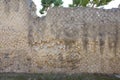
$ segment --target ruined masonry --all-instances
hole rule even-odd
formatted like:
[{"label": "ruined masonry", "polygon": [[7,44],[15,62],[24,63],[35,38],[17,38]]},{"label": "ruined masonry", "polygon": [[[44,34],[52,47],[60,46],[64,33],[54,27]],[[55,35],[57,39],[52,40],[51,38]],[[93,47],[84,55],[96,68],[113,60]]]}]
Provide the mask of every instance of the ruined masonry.
[{"label": "ruined masonry", "polygon": [[35,6],[34,4],[29,2],[29,0],[0,0],[0,72],[12,72],[37,73],[52,72],[56,73],[60,72],[60,73],[64,72],[65,73],[83,73],[81,72],[90,73],[104,73],[108,74],[119,73],[120,75],[120,9],[115,9],[105,10],[101,9],[83,8],[53,8],[49,10],[47,16],[45,17],[40,18],[35,15]]}]

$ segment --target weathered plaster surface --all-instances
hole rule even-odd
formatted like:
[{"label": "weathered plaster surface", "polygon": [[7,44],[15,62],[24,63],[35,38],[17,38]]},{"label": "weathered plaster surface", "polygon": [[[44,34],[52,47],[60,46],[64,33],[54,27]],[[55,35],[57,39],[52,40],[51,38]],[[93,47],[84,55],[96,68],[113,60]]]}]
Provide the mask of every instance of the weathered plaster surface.
[{"label": "weathered plaster surface", "polygon": [[45,17],[39,18],[34,15],[34,5],[31,5],[32,9],[31,10],[27,4],[27,0],[9,0],[7,3],[6,0],[1,0],[0,3],[0,72],[56,72],[79,73],[83,72],[94,73],[120,73],[120,9],[102,10],[102,9],[80,8],[54,8],[49,10],[47,16]]}]

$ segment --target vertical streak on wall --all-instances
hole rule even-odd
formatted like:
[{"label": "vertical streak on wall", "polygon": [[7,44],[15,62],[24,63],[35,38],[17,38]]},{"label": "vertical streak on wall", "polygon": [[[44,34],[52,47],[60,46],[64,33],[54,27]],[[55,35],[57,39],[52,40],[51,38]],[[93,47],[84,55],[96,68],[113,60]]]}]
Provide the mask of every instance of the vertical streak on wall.
[{"label": "vertical streak on wall", "polygon": [[82,28],[83,34],[83,39],[82,37],[83,41],[83,47],[85,51],[86,54],[87,52],[87,50],[88,46],[87,48],[88,42],[88,29],[86,28],[88,28],[85,22],[83,22],[83,30]]},{"label": "vertical streak on wall", "polygon": [[[99,32],[100,30],[99,35],[99,41],[100,51],[101,55],[104,54],[104,50],[105,44],[104,46],[105,42],[104,44],[103,32],[102,34],[100,29]],[[102,26],[101,25],[101,27],[102,27]],[[105,35],[105,34],[104,33],[104,35]]]},{"label": "vertical streak on wall", "polygon": [[115,41],[114,45],[115,43],[114,50],[115,56],[118,56],[116,55],[117,53],[117,48],[119,47],[118,44],[118,36],[119,36],[118,32],[119,28],[117,24],[115,27]]},{"label": "vertical streak on wall", "polygon": [[7,16],[8,14],[9,16],[10,10],[10,4],[9,4],[11,0],[5,0],[3,1],[4,5],[4,10]]}]

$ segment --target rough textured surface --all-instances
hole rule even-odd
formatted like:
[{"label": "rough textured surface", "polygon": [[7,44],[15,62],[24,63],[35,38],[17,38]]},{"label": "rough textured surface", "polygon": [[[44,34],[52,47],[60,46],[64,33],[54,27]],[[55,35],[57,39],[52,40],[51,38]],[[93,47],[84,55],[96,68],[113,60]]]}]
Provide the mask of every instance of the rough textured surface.
[{"label": "rough textured surface", "polygon": [[26,4],[28,3],[24,0],[0,0],[0,49],[23,49],[27,47],[28,47],[27,41],[28,43],[27,37],[28,39],[28,27],[29,27],[28,23],[29,17],[28,17],[29,15],[28,10],[29,12],[28,7]]},{"label": "rough textured surface", "polygon": [[[51,9],[48,11],[48,15],[45,17],[39,18],[34,15],[34,9],[34,5],[27,5],[27,0],[9,0],[7,3],[6,0],[1,0],[0,3],[0,72],[55,72],[78,73],[82,72],[95,73],[120,73],[120,9],[102,10],[102,9],[80,8],[55,8]],[[33,7],[32,9],[29,9],[29,6]]]}]

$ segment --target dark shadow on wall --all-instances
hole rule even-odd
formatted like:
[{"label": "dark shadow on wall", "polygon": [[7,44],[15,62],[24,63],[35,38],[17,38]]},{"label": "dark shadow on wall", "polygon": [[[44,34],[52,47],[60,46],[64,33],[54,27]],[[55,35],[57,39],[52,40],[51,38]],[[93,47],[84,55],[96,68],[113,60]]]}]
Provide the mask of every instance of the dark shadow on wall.
[{"label": "dark shadow on wall", "polygon": [[28,29],[28,43],[31,48],[32,46],[32,44],[34,40],[33,33],[33,26],[31,24]]},{"label": "dark shadow on wall", "polygon": [[28,30],[28,41],[30,46],[32,47],[35,43],[39,43],[39,41],[43,39],[46,27],[45,24],[45,17],[41,17],[41,18],[38,17],[34,18],[32,17],[28,20],[30,20]]},{"label": "dark shadow on wall", "polygon": [[[28,0],[29,6],[29,13],[30,11],[29,15],[28,24],[29,24],[28,31],[28,42],[31,47],[36,43],[34,42],[38,41],[43,38],[44,32],[46,27],[45,24],[45,16],[41,17],[37,16],[36,11],[36,5],[35,5],[33,1],[32,3],[32,0],[30,0],[29,2]],[[37,35],[34,34],[38,33],[37,34]],[[37,40],[36,39],[37,36]]]}]

